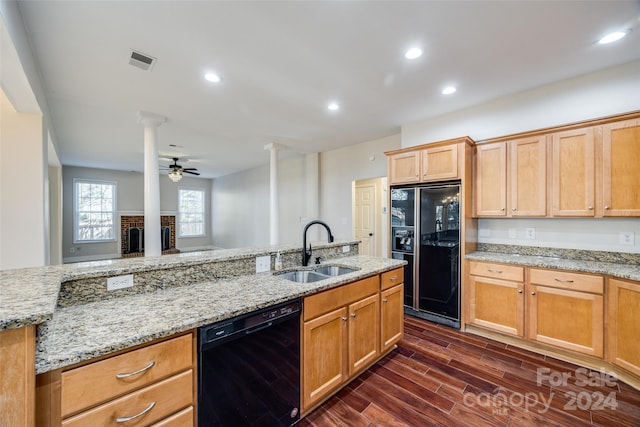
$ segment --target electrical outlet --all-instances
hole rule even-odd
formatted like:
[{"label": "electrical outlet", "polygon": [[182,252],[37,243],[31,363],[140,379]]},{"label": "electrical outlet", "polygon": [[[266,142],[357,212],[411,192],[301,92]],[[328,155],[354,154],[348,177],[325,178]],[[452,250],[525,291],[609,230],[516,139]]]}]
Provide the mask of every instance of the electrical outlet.
[{"label": "electrical outlet", "polygon": [[535,239],[536,237],[536,232],[535,228],[525,228],[525,238],[528,239]]},{"label": "electrical outlet", "polygon": [[70,253],[74,253],[76,252],[76,248],[74,247],[70,247],[69,250]]},{"label": "electrical outlet", "polygon": [[350,246],[348,245],[344,245],[342,248],[342,252],[345,253],[351,252],[350,251]]},{"label": "electrical outlet", "polygon": [[262,256],[256,257],[256,273],[258,273],[270,271],[271,265],[271,257],[272,256],[268,255],[266,256]]},{"label": "electrical outlet", "polygon": [[634,245],[635,243],[635,237],[634,232],[620,232],[619,235],[619,243],[623,245]]},{"label": "electrical outlet", "polygon": [[125,275],[107,278],[107,290],[110,291],[121,289],[128,288],[133,286],[133,274],[128,274],[130,275]]}]

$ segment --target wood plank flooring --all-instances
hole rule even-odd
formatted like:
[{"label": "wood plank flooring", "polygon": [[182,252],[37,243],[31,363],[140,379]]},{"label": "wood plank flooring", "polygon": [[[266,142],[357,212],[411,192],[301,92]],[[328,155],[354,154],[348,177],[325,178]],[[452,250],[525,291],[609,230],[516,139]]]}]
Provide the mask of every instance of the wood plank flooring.
[{"label": "wood plank flooring", "polygon": [[405,315],[405,336],[397,349],[353,381],[336,395],[302,420],[297,426],[303,427],[362,426],[420,427],[425,426],[509,426],[617,426],[640,427],[640,392],[620,381],[568,363],[477,336],[462,333],[453,329]]}]

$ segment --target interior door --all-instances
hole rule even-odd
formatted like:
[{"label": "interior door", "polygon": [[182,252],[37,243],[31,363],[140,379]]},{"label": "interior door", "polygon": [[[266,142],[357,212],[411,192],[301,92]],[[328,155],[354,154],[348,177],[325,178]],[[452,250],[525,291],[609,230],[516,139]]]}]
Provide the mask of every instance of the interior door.
[{"label": "interior door", "polygon": [[376,210],[376,184],[364,184],[356,183],[355,190],[355,204],[354,208],[355,212],[354,233],[356,239],[361,241],[359,253],[363,255],[380,256],[377,252],[378,244],[377,245],[376,220],[375,214]]}]

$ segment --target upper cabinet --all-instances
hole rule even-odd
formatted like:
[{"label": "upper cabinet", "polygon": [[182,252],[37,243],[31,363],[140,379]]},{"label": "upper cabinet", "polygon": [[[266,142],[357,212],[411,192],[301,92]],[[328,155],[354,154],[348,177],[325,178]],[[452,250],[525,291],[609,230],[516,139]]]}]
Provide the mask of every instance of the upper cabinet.
[{"label": "upper cabinet", "polygon": [[475,207],[477,216],[492,217],[546,216],[546,169],[547,165],[546,142],[545,136],[535,136],[510,141],[491,143],[477,146],[476,161],[476,178]]},{"label": "upper cabinet", "polygon": [[640,129],[640,112],[621,116],[598,120],[578,125],[569,125],[544,131],[536,131],[514,139],[498,138],[477,144],[475,162],[475,217],[579,217],[640,216]]},{"label": "upper cabinet", "polygon": [[556,133],[552,134],[552,178],[551,191],[552,195],[551,212],[552,216],[594,217],[595,213],[595,140],[593,127]]},{"label": "upper cabinet", "polygon": [[602,184],[602,216],[640,216],[640,119],[633,119],[604,125],[602,131],[602,157],[603,161]]},{"label": "upper cabinet", "polygon": [[405,149],[388,153],[389,185],[398,185],[461,179],[460,169],[464,168],[464,155],[465,151],[464,144],[469,144],[473,142],[467,138],[463,138],[424,145],[410,149]]}]

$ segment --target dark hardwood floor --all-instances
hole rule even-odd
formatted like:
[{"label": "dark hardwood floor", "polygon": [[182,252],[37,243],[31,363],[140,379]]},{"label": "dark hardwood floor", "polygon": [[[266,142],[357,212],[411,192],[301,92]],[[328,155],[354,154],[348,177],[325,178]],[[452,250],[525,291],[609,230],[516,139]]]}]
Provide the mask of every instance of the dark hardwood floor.
[{"label": "dark hardwood floor", "polygon": [[640,426],[640,392],[614,378],[561,361],[412,317],[405,316],[405,336],[398,348],[355,380],[299,423],[299,427],[354,426],[447,426],[571,426]]}]

